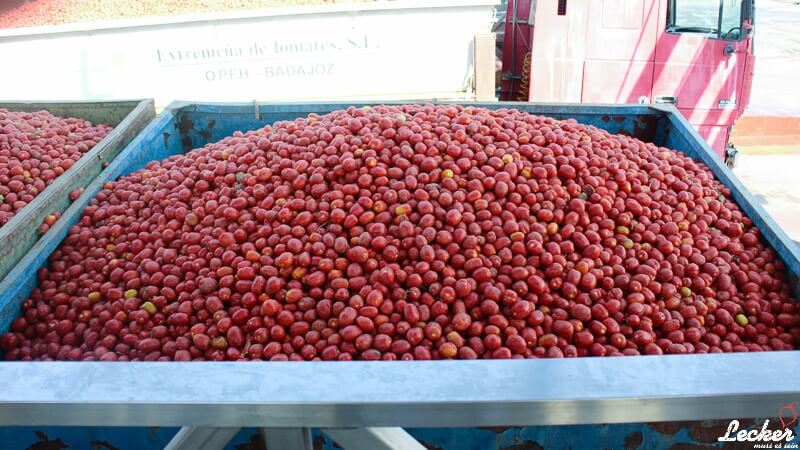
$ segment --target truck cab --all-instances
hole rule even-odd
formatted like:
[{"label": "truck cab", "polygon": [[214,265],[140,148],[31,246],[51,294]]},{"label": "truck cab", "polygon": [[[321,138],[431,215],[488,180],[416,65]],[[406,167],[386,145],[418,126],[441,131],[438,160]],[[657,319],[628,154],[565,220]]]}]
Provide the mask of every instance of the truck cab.
[{"label": "truck cab", "polygon": [[501,75],[501,99],[543,102],[595,103],[673,103],[722,158],[728,153],[731,127],[744,111],[749,101],[755,58],[753,51],[754,19],[754,0],[509,0],[503,49],[503,71]]}]

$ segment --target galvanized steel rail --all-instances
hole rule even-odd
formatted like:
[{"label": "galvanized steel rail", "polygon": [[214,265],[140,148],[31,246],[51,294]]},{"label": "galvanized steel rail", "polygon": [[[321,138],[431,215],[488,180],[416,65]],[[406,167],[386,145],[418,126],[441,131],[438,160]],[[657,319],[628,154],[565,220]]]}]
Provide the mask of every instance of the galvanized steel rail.
[{"label": "galvanized steel rail", "polygon": [[779,406],[800,398],[800,361],[797,352],[752,353],[525,360],[370,362],[251,362],[122,363],[76,362],[0,363],[0,379],[7,380],[0,394],[0,425],[121,426],[308,427],[431,427],[544,425],[695,420],[774,416]]}]

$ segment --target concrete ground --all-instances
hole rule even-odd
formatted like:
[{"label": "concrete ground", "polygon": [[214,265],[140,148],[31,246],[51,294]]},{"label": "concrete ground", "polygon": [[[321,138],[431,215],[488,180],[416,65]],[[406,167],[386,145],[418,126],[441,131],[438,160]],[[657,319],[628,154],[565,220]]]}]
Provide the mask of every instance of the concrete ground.
[{"label": "concrete ground", "polygon": [[739,123],[756,122],[759,117],[769,116],[765,124],[781,123],[764,136],[753,136],[744,146],[736,142],[736,128],[733,140],[741,152],[734,172],[793,240],[800,241],[800,136],[795,134],[800,128],[800,86],[797,81],[800,70],[800,34],[796,32],[800,23],[800,5],[795,0],[758,0],[756,8],[756,31],[754,43],[757,60],[750,106]]},{"label": "concrete ground", "polygon": [[797,83],[800,72],[800,33],[797,32],[800,25],[800,5],[795,2],[772,0],[758,0],[756,4],[754,49],[757,60],[750,105],[745,115],[788,116],[800,116],[800,88]]},{"label": "concrete ground", "polygon": [[797,154],[754,155],[742,154],[734,172],[767,211],[793,240],[800,242],[800,145]]}]

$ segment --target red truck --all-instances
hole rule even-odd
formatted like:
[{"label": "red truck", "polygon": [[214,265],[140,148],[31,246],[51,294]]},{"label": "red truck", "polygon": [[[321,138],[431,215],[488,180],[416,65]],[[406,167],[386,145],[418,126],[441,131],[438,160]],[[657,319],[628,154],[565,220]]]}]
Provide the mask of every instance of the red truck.
[{"label": "red truck", "polygon": [[755,59],[753,44],[755,10],[753,0],[509,0],[502,46],[501,99],[543,102],[603,103],[674,103],[717,153],[731,164],[736,152],[729,140],[732,126],[749,104]]}]

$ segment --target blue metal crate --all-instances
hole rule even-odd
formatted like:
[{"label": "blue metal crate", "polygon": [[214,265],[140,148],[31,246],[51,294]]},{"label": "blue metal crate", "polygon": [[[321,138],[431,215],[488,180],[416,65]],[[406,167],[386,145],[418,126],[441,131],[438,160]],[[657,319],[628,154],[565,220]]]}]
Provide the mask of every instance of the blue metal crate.
[{"label": "blue metal crate", "polygon": [[[616,433],[607,445],[613,448],[621,445],[619,438],[637,430],[650,440],[642,422],[678,420],[682,421],[749,417],[776,417],[780,406],[800,399],[800,354],[787,352],[692,355],[641,356],[634,358],[585,358],[552,360],[308,363],[110,363],[88,362],[0,363],[0,375],[8,382],[0,395],[0,426],[173,426],[362,427],[366,426],[451,427],[640,423],[630,427],[585,426],[580,433]],[[90,198],[107,182],[144,167],[147,162],[182,153],[233,134],[313,113],[321,114],[350,106],[342,103],[267,104],[204,104],[175,102],[162,112],[111,164],[68,209],[54,227],[0,284],[0,330],[6,330],[36,283],[36,274],[80,217]],[[563,119],[570,118],[617,133],[623,133],[678,150],[708,165],[782,258],[795,281],[800,273],[800,251],[672,106],[527,104],[523,103],[469,103],[490,108],[511,108]],[[453,431],[420,430],[418,435],[435,436],[430,442],[451,442]],[[532,436],[544,428],[525,428],[516,434]],[[493,440],[514,444],[507,430]],[[466,439],[479,439],[483,431],[475,429]]]}]

